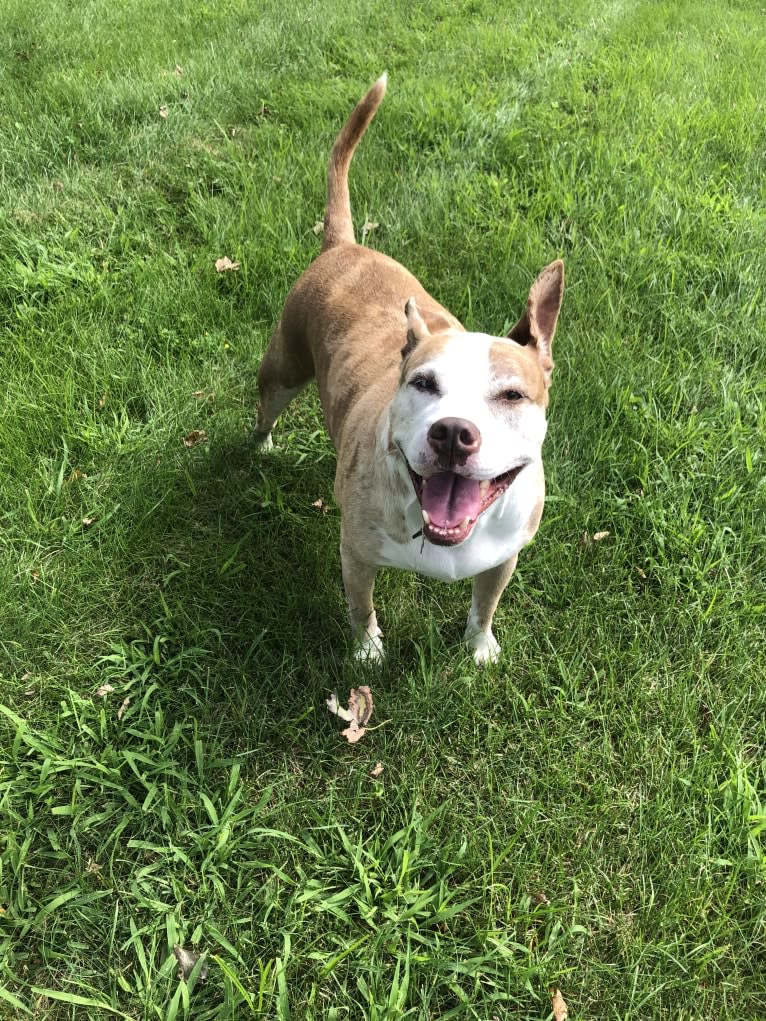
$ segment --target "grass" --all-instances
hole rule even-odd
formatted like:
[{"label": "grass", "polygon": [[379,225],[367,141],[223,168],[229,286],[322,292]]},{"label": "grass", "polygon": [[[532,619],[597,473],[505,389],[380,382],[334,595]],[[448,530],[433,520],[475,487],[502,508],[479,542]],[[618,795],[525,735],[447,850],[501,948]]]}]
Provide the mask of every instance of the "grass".
[{"label": "grass", "polygon": [[[0,1018],[72,1018],[547,1019],[552,985],[562,988],[572,1019],[756,1019],[766,1010],[766,548],[766,463],[764,17],[757,3],[573,2],[539,6],[473,0],[412,4],[221,2],[5,3],[0,31],[0,334],[4,389],[0,441]],[[536,270],[559,255],[568,267],[546,452],[549,498],[541,531],[504,598],[497,620],[504,660],[479,673],[459,645],[469,590],[389,572],[377,590],[389,658],[372,682],[379,728],[347,748],[322,700],[365,679],[348,659],[332,494],[333,459],[314,394],[299,399],[276,430],[276,452],[264,459],[250,446],[257,362],[291,282],[317,252],[326,153],[351,104],[384,68],[390,92],[353,165],[355,220],[379,223],[367,241],[406,263],[469,327],[498,330],[517,315]],[[178,980],[173,944],[207,955],[208,979]],[[222,254],[242,262],[239,272],[217,275],[212,265]],[[207,440],[185,448],[191,430],[204,430]]]}]

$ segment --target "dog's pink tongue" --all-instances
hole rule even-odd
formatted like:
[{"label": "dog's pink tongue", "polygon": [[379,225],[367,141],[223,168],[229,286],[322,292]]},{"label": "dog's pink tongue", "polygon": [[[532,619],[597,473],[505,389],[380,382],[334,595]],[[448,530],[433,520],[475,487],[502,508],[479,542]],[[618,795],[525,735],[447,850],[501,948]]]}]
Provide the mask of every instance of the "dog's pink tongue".
[{"label": "dog's pink tongue", "polygon": [[461,524],[466,518],[477,519],[481,506],[481,496],[478,480],[465,478],[450,472],[441,472],[424,480],[421,499],[422,507],[427,513],[431,522],[440,528],[453,528]]}]

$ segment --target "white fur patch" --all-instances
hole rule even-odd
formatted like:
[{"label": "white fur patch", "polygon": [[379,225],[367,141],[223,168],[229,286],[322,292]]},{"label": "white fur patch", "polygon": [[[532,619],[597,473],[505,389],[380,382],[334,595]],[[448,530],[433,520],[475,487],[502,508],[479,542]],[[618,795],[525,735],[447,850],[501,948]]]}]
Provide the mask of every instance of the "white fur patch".
[{"label": "white fur patch", "polygon": [[529,516],[539,497],[541,488],[541,466],[538,462],[523,469],[506,492],[480,516],[468,538],[457,546],[437,546],[424,539],[421,533],[423,521],[420,505],[410,482],[411,498],[406,505],[405,514],[410,536],[416,536],[403,543],[397,543],[381,530],[381,546],[378,562],[380,566],[408,569],[447,582],[468,578],[506,562],[518,553],[532,538],[528,530]]},{"label": "white fur patch", "polygon": [[482,434],[480,451],[471,456],[461,472],[476,479],[491,479],[519,465],[539,460],[547,426],[544,409],[531,400],[521,400],[518,405],[504,403],[498,399],[500,393],[509,390],[524,392],[524,379],[518,374],[503,375],[490,361],[490,348],[503,341],[485,334],[456,333],[432,359],[418,364],[417,375],[432,374],[439,390],[438,394],[424,393],[408,385],[399,388],[392,403],[390,419],[393,441],[403,452],[412,469],[421,476],[435,472],[434,455],[427,438],[429,427],[440,419],[451,417],[464,419],[474,424]]},{"label": "white fur patch", "polygon": [[[499,395],[508,390],[517,390],[524,395],[525,381],[506,367],[491,364],[490,348],[503,341],[483,334],[456,333],[432,358],[417,364],[416,375],[432,374],[439,393],[425,393],[406,383],[396,393],[390,409],[390,434],[395,446],[403,453],[397,468],[406,480],[408,497],[404,510],[410,540],[398,543],[381,528],[379,565],[409,569],[447,582],[471,577],[513,558],[530,540],[529,519],[544,490],[541,450],[547,427],[544,408],[527,397],[517,402],[500,400]],[[507,490],[479,516],[470,535],[456,546],[438,546],[422,538],[422,513],[403,458],[417,474],[428,476],[438,470],[435,455],[428,442],[428,430],[434,422],[447,417],[463,418],[474,424],[481,432],[481,447],[457,470],[471,478],[492,480],[518,466],[525,465]],[[384,427],[378,439],[383,450],[389,426]]]}]

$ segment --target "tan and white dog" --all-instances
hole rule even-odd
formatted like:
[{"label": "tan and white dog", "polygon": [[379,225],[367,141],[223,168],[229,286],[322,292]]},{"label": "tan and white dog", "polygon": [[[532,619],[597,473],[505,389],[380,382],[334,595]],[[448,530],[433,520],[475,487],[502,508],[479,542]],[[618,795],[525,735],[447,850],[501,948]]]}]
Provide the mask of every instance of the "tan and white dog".
[{"label": "tan and white dog", "polygon": [[293,286],[260,367],[256,441],[270,447],[272,426],[287,404],[315,376],[328,429],[337,452],[335,496],[340,509],[342,574],[358,657],[379,660],[383,648],[373,603],[374,580],[379,567],[408,568],[444,581],[473,577],[473,596],[464,637],[478,664],[496,659],[500,650],[491,628],[498,601],[516,566],[518,553],[536,534],[544,504],[544,477],[541,456],[552,367],[551,347],[563,293],[563,262],[551,262],[532,284],[525,313],[505,338],[467,331],[404,267],[386,256],[355,243],[348,188],[348,170],[355,149],[386,92],[385,74],[358,103],[334,144],[329,162],[327,205],[322,252]]}]

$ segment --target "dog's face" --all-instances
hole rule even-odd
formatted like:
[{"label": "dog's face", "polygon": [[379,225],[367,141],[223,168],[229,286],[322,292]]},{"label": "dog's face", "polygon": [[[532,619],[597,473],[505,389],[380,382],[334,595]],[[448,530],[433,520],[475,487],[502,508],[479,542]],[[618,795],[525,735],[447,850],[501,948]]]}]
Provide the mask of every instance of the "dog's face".
[{"label": "dog's face", "polygon": [[532,287],[526,313],[505,339],[450,329],[435,334],[429,333],[412,300],[406,305],[407,335],[399,387],[391,407],[391,439],[404,458],[423,513],[423,536],[436,545],[454,546],[468,538],[478,519],[506,492],[522,469],[540,459],[547,426],[545,414],[552,368],[551,345],[563,289],[563,269],[558,262],[545,269]]}]

